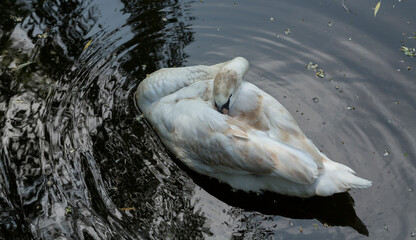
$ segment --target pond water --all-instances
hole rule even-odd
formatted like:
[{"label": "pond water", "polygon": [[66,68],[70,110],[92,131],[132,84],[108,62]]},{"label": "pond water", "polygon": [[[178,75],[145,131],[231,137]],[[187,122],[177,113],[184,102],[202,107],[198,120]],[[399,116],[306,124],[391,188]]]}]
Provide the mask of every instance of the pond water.
[{"label": "pond water", "polygon": [[[382,1],[376,16],[374,8],[379,1],[306,0],[280,1],[163,0],[157,1],[133,0],[107,0],[103,1],[61,0],[37,1],[1,0],[0,8],[0,239],[309,239],[369,239],[406,239],[411,239],[416,233],[416,80],[416,58],[401,51],[402,46],[416,48],[416,2],[407,0]],[[299,199],[268,193],[260,195],[243,193],[187,169],[166,150],[146,121],[136,121],[135,116],[139,115],[132,97],[136,87],[146,75],[160,68],[220,63],[237,56],[247,57],[252,67],[244,79],[255,84],[279,100],[292,114],[308,137],[330,158],[353,168],[358,175],[374,182],[371,188],[324,198]],[[320,65],[317,70],[305,68],[309,62]],[[319,69],[324,71],[323,79],[316,74]]]}]

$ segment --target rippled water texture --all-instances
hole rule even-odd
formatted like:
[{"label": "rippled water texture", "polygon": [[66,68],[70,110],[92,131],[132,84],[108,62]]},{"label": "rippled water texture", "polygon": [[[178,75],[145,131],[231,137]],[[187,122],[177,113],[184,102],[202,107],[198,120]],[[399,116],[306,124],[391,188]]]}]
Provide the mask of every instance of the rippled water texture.
[{"label": "rippled water texture", "polygon": [[[132,0],[80,1],[35,1],[1,0],[0,8],[0,239],[214,239],[367,239],[366,234],[371,239],[409,239],[416,230],[416,110],[416,59],[400,51],[401,46],[416,48],[416,1],[382,1],[376,18],[373,11],[378,1],[263,1],[222,1],[218,0],[184,1],[163,0],[157,1]],[[137,112],[132,96],[139,82],[148,74],[163,67],[185,66],[223,62],[236,56],[243,56],[251,62],[251,69],[245,78],[277,98],[293,115],[303,130],[327,156],[356,170],[358,175],[373,181],[372,188],[324,198],[298,199],[267,193],[260,195],[233,191],[227,186],[188,170],[164,148],[146,121],[136,121]],[[305,68],[309,62],[317,63],[326,75],[322,78],[317,76],[315,70]]]}]

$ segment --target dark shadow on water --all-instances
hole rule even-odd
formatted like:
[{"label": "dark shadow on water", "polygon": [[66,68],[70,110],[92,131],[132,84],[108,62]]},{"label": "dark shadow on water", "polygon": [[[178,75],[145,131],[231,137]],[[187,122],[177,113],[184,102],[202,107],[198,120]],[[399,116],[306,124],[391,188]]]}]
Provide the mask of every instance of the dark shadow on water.
[{"label": "dark shadow on water", "polygon": [[210,194],[227,204],[236,207],[241,208],[247,211],[254,211],[269,215],[277,215],[294,219],[317,219],[323,224],[330,226],[348,226],[354,229],[360,234],[368,236],[369,234],[368,230],[364,223],[360,220],[355,211],[354,207],[355,201],[348,192],[340,193],[327,197],[322,197],[316,196],[308,198],[304,198],[287,196],[267,191],[262,194],[250,193],[242,191],[235,191],[229,185],[221,183],[217,180],[197,173],[189,169],[171,154],[171,158],[192,178],[194,182]]}]

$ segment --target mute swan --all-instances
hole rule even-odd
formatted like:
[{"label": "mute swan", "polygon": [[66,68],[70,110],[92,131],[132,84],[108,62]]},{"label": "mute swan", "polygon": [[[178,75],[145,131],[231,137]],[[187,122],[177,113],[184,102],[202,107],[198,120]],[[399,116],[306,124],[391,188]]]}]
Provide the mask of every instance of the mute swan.
[{"label": "mute swan", "polygon": [[166,147],[186,165],[196,172],[213,177],[228,184],[234,188],[246,191],[260,192],[266,190],[292,196],[309,197],[314,195],[327,196],[355,188],[359,189],[371,186],[371,182],[354,175],[354,171],[347,166],[334,162],[321,153],[303,133],[291,115],[277,100],[254,85],[242,80],[249,67],[248,61],[240,56],[229,61],[211,66],[202,65],[187,67],[161,69],[151,74],[139,84],[135,96],[137,105],[153,127]]}]

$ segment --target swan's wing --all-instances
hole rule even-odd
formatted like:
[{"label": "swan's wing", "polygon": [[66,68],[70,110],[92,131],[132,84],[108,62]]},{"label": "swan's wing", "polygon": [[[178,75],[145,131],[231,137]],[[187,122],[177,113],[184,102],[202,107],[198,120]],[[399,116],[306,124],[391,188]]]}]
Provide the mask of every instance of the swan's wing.
[{"label": "swan's wing", "polygon": [[208,174],[222,173],[235,174],[271,175],[281,177],[299,183],[311,183],[317,178],[318,170],[316,163],[309,154],[265,136],[258,135],[255,131],[251,131],[251,127],[244,123],[225,115],[221,114],[201,100],[191,99],[184,99],[174,104],[158,105],[152,113],[151,117],[156,125],[163,142],[173,152],[186,164],[191,168],[201,173]]},{"label": "swan's wing", "polygon": [[234,110],[230,111],[230,115],[243,122],[245,122],[257,130],[265,133],[269,137],[279,142],[306,152],[312,156],[319,168],[323,167],[322,159],[323,159],[322,155],[312,142],[306,137],[288,110],[277,101],[277,100],[254,85],[250,83],[244,82],[242,86],[241,91],[233,106]]}]

